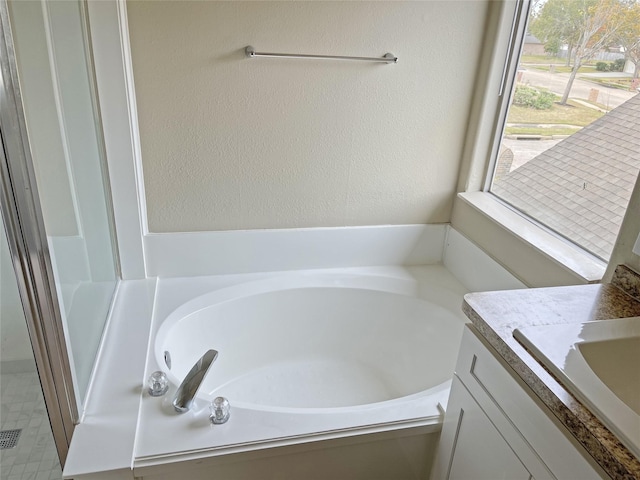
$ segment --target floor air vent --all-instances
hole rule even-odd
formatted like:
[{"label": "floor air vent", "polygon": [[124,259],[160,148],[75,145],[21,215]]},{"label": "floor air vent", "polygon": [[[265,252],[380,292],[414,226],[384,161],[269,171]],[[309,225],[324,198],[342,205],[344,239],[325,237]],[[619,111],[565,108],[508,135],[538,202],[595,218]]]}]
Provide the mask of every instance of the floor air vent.
[{"label": "floor air vent", "polygon": [[0,450],[8,449],[13,448],[17,445],[22,429],[17,429],[13,430],[8,430],[0,431]]}]

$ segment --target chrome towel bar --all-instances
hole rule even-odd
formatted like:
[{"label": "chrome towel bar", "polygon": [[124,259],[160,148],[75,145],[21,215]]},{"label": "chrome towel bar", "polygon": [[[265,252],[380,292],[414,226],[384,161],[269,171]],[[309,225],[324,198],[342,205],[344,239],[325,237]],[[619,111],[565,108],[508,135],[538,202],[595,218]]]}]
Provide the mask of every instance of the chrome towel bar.
[{"label": "chrome towel bar", "polygon": [[250,58],[261,57],[287,58],[298,59],[321,59],[344,60],[351,60],[384,63],[397,63],[398,59],[396,56],[390,53],[386,53],[383,57],[368,57],[346,56],[322,55],[298,54],[278,53],[256,52],[253,46],[247,46],[245,49],[246,56]]}]

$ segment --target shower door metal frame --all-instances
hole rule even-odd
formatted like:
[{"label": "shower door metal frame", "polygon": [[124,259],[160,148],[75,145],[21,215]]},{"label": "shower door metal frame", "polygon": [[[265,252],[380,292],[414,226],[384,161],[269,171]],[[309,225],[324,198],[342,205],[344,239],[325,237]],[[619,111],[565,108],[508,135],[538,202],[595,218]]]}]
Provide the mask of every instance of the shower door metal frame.
[{"label": "shower door metal frame", "polygon": [[0,142],[0,193],[1,207],[13,266],[15,271],[32,347],[60,463],[64,466],[74,428],[79,418],[69,357],[65,341],[60,305],[58,300],[32,158],[28,140],[26,125],[18,79],[15,52],[10,24],[7,0],[0,0]]}]

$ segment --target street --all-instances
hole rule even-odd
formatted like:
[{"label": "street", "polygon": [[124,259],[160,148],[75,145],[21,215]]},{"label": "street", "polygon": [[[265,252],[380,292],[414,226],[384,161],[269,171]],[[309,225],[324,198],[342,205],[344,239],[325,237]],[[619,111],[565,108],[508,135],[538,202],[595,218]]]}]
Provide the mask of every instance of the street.
[{"label": "street", "polygon": [[523,165],[543,152],[559,143],[562,140],[520,140],[504,138],[501,143],[512,151],[514,156],[511,171],[512,171]]}]

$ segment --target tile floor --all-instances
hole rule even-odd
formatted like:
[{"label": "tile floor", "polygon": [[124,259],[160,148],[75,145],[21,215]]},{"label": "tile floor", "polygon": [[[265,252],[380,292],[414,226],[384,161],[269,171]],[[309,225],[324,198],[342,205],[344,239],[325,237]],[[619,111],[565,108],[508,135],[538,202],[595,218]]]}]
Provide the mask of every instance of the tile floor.
[{"label": "tile floor", "polygon": [[23,429],[17,445],[11,449],[0,450],[0,480],[61,480],[61,470],[55,448],[47,414],[37,373],[32,373],[13,373],[0,375],[0,430]]}]

